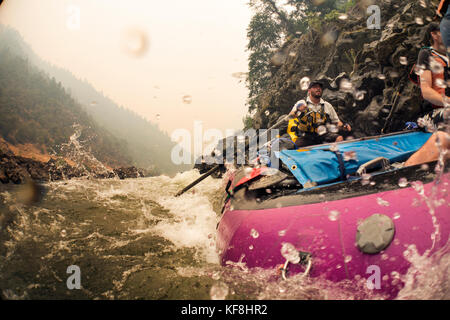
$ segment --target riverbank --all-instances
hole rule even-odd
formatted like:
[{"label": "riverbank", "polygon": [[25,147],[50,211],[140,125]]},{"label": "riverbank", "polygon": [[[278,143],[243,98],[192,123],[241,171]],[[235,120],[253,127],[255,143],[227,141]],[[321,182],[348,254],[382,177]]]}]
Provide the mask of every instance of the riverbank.
[{"label": "riverbank", "polygon": [[71,160],[61,157],[40,154],[31,148],[25,150],[16,146],[12,146],[3,140],[0,143],[0,182],[4,184],[10,183],[21,184],[30,179],[37,182],[53,181],[84,177],[86,176],[99,179],[106,178],[121,178],[119,179],[144,177],[149,176],[143,169],[139,169],[133,166],[116,168],[111,168],[101,164],[89,167],[83,164],[78,164]]}]

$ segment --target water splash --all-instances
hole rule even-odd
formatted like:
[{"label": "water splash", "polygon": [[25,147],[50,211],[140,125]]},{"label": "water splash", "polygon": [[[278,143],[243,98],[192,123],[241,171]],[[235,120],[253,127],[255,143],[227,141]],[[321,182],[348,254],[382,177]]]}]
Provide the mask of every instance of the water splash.
[{"label": "water splash", "polygon": [[434,300],[446,300],[450,299],[450,278],[448,277],[450,268],[450,251],[449,240],[446,245],[436,252],[430,255],[429,250],[421,256],[415,245],[409,245],[403,253],[404,257],[411,263],[411,266],[406,274],[399,277],[404,284],[404,287],[400,291],[396,299],[401,300],[413,300],[418,299],[423,300],[427,299]]},{"label": "water splash", "polygon": [[[104,164],[97,159],[84,145],[85,141],[81,141],[80,138],[83,132],[83,127],[78,124],[73,124],[74,133],[70,137],[68,142],[61,145],[60,152],[63,156],[69,159],[75,163],[75,168],[79,171],[83,172],[85,176],[90,177],[94,177],[98,175],[110,176],[109,175],[115,176],[114,172],[106,168]],[[64,181],[67,178],[63,176]]]}]

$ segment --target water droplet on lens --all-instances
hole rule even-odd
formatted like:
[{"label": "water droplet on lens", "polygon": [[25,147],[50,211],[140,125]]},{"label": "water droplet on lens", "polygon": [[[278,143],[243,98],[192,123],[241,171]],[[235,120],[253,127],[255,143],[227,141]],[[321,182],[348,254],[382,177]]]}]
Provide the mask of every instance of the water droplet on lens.
[{"label": "water droplet on lens", "polygon": [[259,234],[257,230],[253,229],[252,228],[250,234],[254,239],[255,237],[255,239],[259,237]]},{"label": "water droplet on lens", "polygon": [[182,98],[183,103],[188,104],[192,103],[192,97],[189,95],[184,95]]},{"label": "water droplet on lens", "polygon": [[331,212],[330,210],[328,217],[330,221],[336,221],[338,218],[340,214],[340,212],[336,210],[332,210]]},{"label": "water droplet on lens", "polygon": [[330,145],[330,149],[333,153],[334,152],[338,151],[338,145],[335,143],[334,143]]},{"label": "water droplet on lens", "polygon": [[423,73],[426,68],[424,65],[416,65],[414,68],[414,72],[419,76]]},{"label": "water droplet on lens", "polygon": [[390,205],[389,202],[388,202],[383,199],[378,197],[377,200],[378,205],[383,206],[388,206]]},{"label": "water droplet on lens", "polygon": [[336,41],[338,35],[336,31],[332,30],[327,32],[321,37],[321,45],[326,47],[332,44]]},{"label": "water droplet on lens", "polygon": [[327,129],[326,126],[322,125],[318,127],[317,130],[317,134],[319,135],[323,135],[327,133]]},{"label": "water droplet on lens", "polygon": [[228,286],[225,283],[221,282],[220,282],[215,284],[211,287],[210,294],[212,300],[225,300],[225,299],[228,294],[229,290]]},{"label": "water droplet on lens", "polygon": [[399,77],[399,73],[395,71],[390,71],[389,74],[391,78],[395,78]]},{"label": "water droplet on lens", "polygon": [[282,245],[281,252],[282,256],[287,260],[292,263],[296,264],[300,261],[300,257],[299,253],[295,247],[295,246],[290,243],[283,243]]},{"label": "water droplet on lens", "polygon": [[439,79],[439,78],[435,80],[435,85],[440,88],[445,89],[447,86],[446,82],[442,79]]},{"label": "water droplet on lens", "polygon": [[140,57],[145,54],[147,50],[149,45],[149,41],[146,32],[138,29],[127,29],[123,34],[121,40],[121,45],[124,52],[135,57]]},{"label": "water droplet on lens", "polygon": [[231,74],[232,76],[233,77],[239,79],[245,78],[246,74],[245,72],[236,72]]},{"label": "water droplet on lens", "polygon": [[214,271],[211,277],[213,280],[219,280],[220,278],[220,272],[216,271],[215,273]]},{"label": "water droplet on lens", "polygon": [[310,79],[307,77],[303,77],[300,81],[300,86],[301,90],[305,91],[308,90],[309,85],[310,83]]},{"label": "water droplet on lens", "polygon": [[398,184],[400,187],[406,187],[408,184],[408,180],[405,178],[400,178]]},{"label": "water droplet on lens", "polygon": [[411,183],[412,187],[416,190],[416,192],[422,195],[424,194],[424,188],[422,182],[418,181],[415,181]]},{"label": "water droplet on lens", "polygon": [[430,69],[432,72],[433,73],[438,74],[443,72],[444,68],[441,64],[434,59],[435,58],[430,57],[429,61],[430,65]]},{"label": "water droplet on lens", "polygon": [[357,155],[355,151],[347,151],[349,152],[344,152],[344,156],[343,157],[344,161],[350,161],[352,160],[357,161]]},{"label": "water droplet on lens", "polygon": [[342,79],[340,82],[340,90],[344,92],[349,92],[349,93],[353,92],[353,85],[350,81],[346,79]]},{"label": "water droplet on lens", "polygon": [[365,96],[366,91],[356,91],[354,95],[355,99],[359,101],[363,100]]},{"label": "water droplet on lens", "polygon": [[366,185],[370,183],[371,175],[369,174],[362,174],[361,184],[364,185]]},{"label": "water droplet on lens", "polygon": [[271,63],[276,66],[280,66],[285,63],[286,58],[286,54],[282,52],[278,52],[274,54],[271,59]]}]

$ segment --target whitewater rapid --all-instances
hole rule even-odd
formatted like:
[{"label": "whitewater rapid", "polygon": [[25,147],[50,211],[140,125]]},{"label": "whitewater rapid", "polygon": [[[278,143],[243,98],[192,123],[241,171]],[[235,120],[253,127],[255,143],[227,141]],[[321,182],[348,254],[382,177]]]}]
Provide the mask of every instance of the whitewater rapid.
[{"label": "whitewater rapid", "polygon": [[[173,195],[201,175],[195,170],[190,170],[171,178],[166,176],[132,179],[78,179],[45,183],[45,197],[38,203],[27,205],[19,201],[21,186],[5,185],[0,187],[0,210],[2,225],[0,236],[0,290],[4,299],[383,299],[374,292],[366,289],[365,279],[352,279],[338,284],[322,279],[306,279],[294,276],[285,281],[281,281],[277,270],[247,269],[245,264],[231,263],[221,267],[216,249],[216,228],[219,221],[223,181],[209,177],[178,198]],[[431,257],[420,256],[413,246],[404,251],[413,265],[402,280],[407,284],[399,295],[399,299],[450,299],[450,255],[448,250],[439,252]],[[67,283],[69,278],[68,267],[76,265],[81,271],[81,290],[69,289]]]}]

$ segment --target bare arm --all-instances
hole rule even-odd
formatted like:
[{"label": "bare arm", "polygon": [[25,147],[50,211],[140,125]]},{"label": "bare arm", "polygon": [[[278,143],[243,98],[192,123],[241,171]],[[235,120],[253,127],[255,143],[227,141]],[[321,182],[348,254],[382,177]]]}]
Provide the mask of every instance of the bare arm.
[{"label": "bare arm", "polygon": [[290,117],[295,118],[297,117],[297,112],[304,112],[307,108],[306,104],[297,102],[295,106],[293,108],[289,114]]},{"label": "bare arm", "polygon": [[424,70],[422,74],[420,76],[420,86],[423,98],[428,101],[434,105],[439,106],[444,106],[444,100],[443,96],[432,88],[432,75],[430,70]]}]

